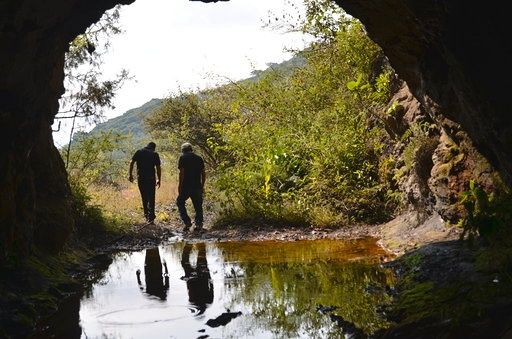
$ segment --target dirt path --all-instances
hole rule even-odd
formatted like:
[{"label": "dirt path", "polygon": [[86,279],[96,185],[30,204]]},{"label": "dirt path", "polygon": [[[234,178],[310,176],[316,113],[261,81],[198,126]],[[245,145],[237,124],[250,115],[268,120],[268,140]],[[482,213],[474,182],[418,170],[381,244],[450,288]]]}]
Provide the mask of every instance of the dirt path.
[{"label": "dirt path", "polygon": [[336,229],[328,228],[312,228],[304,227],[300,228],[292,227],[289,228],[283,227],[278,228],[267,225],[254,226],[256,225],[242,225],[237,227],[225,228],[206,228],[200,232],[194,231],[193,229],[186,233],[183,232],[180,225],[172,223],[157,223],[153,225],[143,225],[145,224],[134,225],[132,230],[124,235],[109,238],[104,240],[104,244],[99,247],[105,250],[137,250],[164,243],[171,241],[178,241],[184,239],[195,241],[259,241],[270,240],[289,241],[306,240],[329,239],[354,239],[366,237],[378,237],[379,233],[379,226],[358,225]]},{"label": "dirt path", "polygon": [[452,227],[447,227],[438,215],[423,217],[416,212],[406,212],[386,224],[378,225],[363,225],[357,224],[338,228],[300,227],[287,227],[267,225],[252,225],[244,224],[233,227],[210,227],[208,222],[203,232],[195,232],[193,229],[187,233],[183,233],[180,222],[176,220],[168,222],[158,222],[153,225],[141,224],[135,225],[127,234],[106,239],[101,247],[104,250],[138,250],[168,242],[185,239],[193,241],[257,241],[270,240],[289,241],[327,239],[354,239],[366,237],[373,237],[378,239],[378,244],[395,256],[400,256],[410,251],[432,243],[457,239],[460,233],[459,229]]}]

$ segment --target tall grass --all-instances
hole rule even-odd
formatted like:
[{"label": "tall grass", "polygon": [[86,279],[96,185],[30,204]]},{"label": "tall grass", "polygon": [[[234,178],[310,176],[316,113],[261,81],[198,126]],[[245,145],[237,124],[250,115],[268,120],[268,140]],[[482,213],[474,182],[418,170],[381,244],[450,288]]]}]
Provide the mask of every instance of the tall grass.
[{"label": "tall grass", "polygon": [[[92,198],[91,200],[100,207],[107,219],[124,224],[129,227],[131,225],[144,223],[144,218],[140,193],[136,182],[132,183],[126,181],[119,183],[117,188],[111,186],[91,185],[88,190]],[[159,222],[169,222],[171,219],[170,209],[174,206],[177,195],[177,183],[173,177],[161,183],[161,187],[156,190],[155,206],[156,220]]]}]

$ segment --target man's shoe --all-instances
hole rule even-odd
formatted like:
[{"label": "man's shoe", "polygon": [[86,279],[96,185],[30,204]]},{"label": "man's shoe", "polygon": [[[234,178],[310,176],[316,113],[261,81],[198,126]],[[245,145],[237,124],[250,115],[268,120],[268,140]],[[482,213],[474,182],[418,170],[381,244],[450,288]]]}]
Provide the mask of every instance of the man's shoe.
[{"label": "man's shoe", "polygon": [[182,230],[184,233],[187,233],[189,230],[191,226],[192,225],[185,225]]}]

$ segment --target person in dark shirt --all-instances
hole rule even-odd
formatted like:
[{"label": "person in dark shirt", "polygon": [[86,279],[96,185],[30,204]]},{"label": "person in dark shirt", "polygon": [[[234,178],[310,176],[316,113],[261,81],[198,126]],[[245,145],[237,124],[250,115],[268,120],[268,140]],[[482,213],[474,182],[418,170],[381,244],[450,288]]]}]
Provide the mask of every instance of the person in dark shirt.
[{"label": "person in dark shirt", "polygon": [[[156,146],[155,142],[150,142],[147,146],[135,152],[130,163],[129,174],[129,181],[133,183],[133,167],[135,162],[137,165],[137,177],[138,185],[141,195],[144,212],[144,215],[148,223],[154,223],[155,215],[155,187],[160,187],[161,173],[161,164],[159,156],[157,152],[155,152]],[[156,171],[157,178],[155,178],[155,167]]]},{"label": "person in dark shirt", "polygon": [[191,220],[187,212],[185,204],[187,199],[191,198],[195,212],[195,230],[202,230],[203,224],[203,207],[202,209],[204,186],[206,178],[204,162],[202,158],[193,152],[192,145],[189,143],[184,143],[181,147],[182,153],[178,162],[179,176],[178,195],[176,203],[182,220],[185,224],[184,231],[188,231],[191,226]]}]

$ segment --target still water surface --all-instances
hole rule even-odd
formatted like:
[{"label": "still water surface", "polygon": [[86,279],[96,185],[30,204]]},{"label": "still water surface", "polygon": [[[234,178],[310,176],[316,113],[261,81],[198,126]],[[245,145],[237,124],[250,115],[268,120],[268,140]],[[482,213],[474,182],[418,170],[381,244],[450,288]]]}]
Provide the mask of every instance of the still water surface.
[{"label": "still water surface", "polygon": [[326,240],[283,242],[270,241],[258,242],[228,242],[194,243],[182,241],[133,253],[119,253],[100,280],[88,289],[80,302],[79,323],[82,338],[320,338],[344,337],[331,314],[351,322],[367,333],[386,327],[386,323],[375,309],[388,299],[384,287],[392,285],[392,274],[379,266],[379,259],[387,254],[370,239],[348,241]]}]

